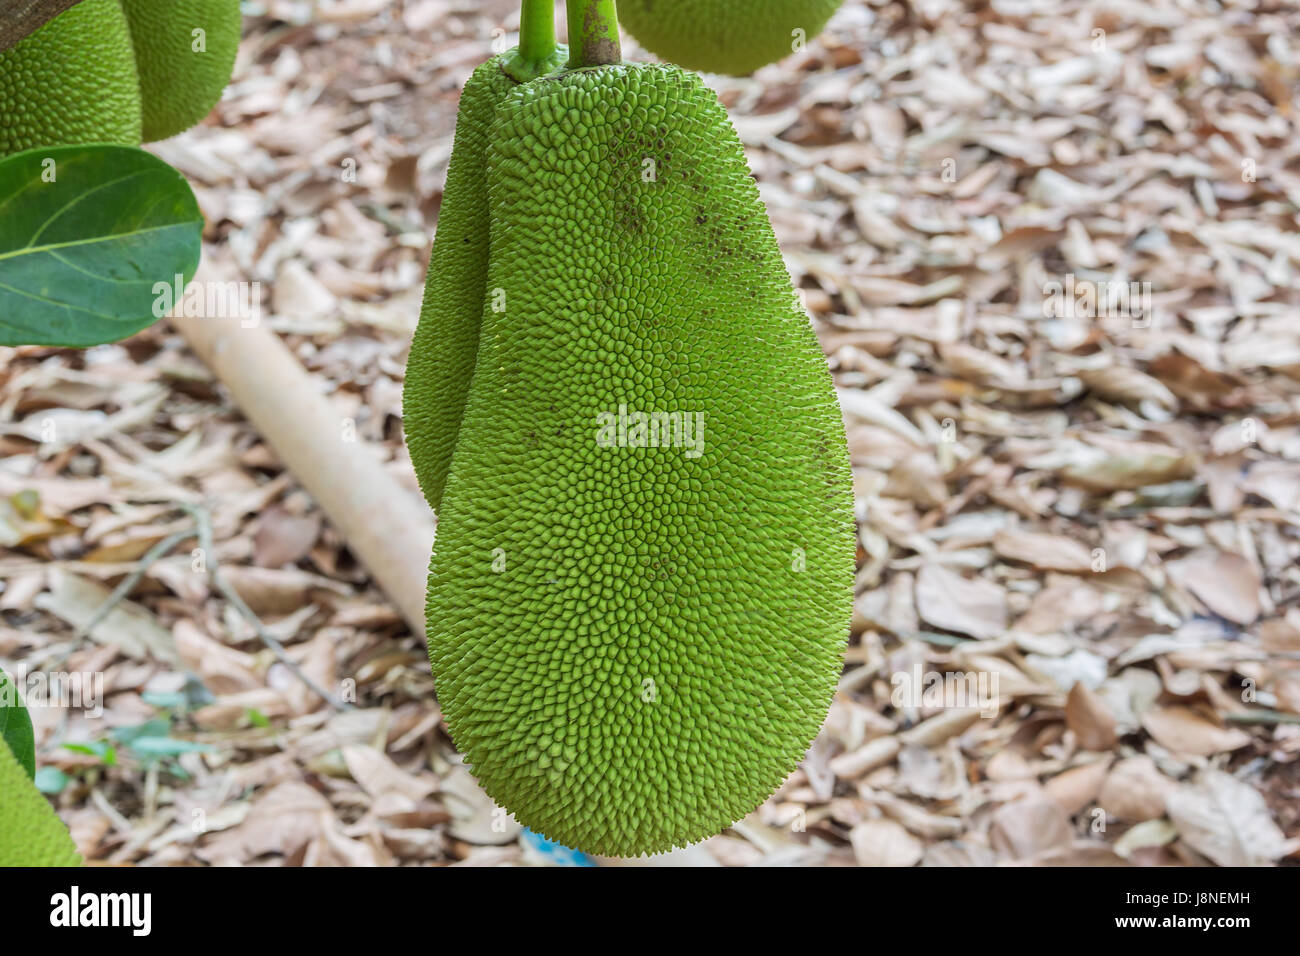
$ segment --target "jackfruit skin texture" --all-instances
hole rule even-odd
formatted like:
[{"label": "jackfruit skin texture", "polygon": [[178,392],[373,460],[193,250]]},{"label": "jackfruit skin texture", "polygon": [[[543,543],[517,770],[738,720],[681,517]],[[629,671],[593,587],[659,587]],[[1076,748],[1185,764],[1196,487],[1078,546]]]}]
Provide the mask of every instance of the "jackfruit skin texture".
[{"label": "jackfruit skin texture", "polygon": [[474,370],[485,296],[490,228],[487,195],[486,148],[497,105],[518,85],[502,71],[502,57],[498,56],[477,67],[462,91],[452,151],[419,320],[407,364],[403,397],[403,424],[409,453],[422,491],[434,511],[438,513]]},{"label": "jackfruit skin texture", "polygon": [[791,55],[795,28],[804,30],[804,40],[812,40],[822,29],[843,0],[617,0],[619,21],[643,46],[661,58],[684,67],[705,72],[746,75],[763,66]]},{"label": "jackfruit skin texture", "polygon": [[43,795],[38,791],[8,747],[0,740],[0,867],[27,866],[76,866],[82,862],[68,831]]},{"label": "jackfruit skin texture", "polygon": [[[505,311],[485,307],[476,368],[445,493],[427,594],[429,646],[440,704],[453,739],[489,795],[535,832],[589,853],[626,857],[659,852],[713,835],[758,806],[792,772],[822,723],[840,672],[850,613],[855,548],[850,475],[842,420],[816,335],[799,307],[736,134],[715,95],[695,76],[669,65],[618,65],[576,71],[520,86],[498,109],[487,152],[491,235],[487,288],[505,290]],[[622,404],[630,411],[704,413],[704,453],[692,459],[682,447],[600,447],[597,431]]]},{"label": "jackfruit skin texture", "polygon": [[[230,81],[240,37],[241,18],[238,0],[121,0],[129,23],[138,72],[143,114],[143,142],[167,139],[195,125],[209,113]],[[195,52],[193,30],[204,30],[205,51]]]},{"label": "jackfruit skin texture", "polygon": [[33,148],[93,143],[140,145],[142,117],[135,62],[126,20],[117,0],[83,0],[0,54],[0,157]]}]

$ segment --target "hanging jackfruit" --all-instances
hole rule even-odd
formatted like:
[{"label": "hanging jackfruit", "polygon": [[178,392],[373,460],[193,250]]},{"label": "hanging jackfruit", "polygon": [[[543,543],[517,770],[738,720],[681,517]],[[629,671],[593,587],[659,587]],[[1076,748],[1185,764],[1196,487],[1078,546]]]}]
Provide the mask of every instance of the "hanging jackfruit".
[{"label": "hanging jackfruit", "polygon": [[117,0],[83,0],[0,54],[0,157],[35,147],[98,143],[137,145],[141,142],[142,118],[135,63],[126,19]]},{"label": "hanging jackfruit", "polygon": [[197,123],[211,110],[230,78],[239,37],[240,21],[239,0],[82,0],[0,54],[0,158],[29,148],[102,143],[132,146],[172,136]]},{"label": "hanging jackfruit", "polygon": [[171,137],[198,123],[209,113],[230,81],[240,36],[240,0],[121,0],[128,19],[137,63],[143,115],[143,139],[147,143]]},{"label": "hanging jackfruit", "polygon": [[[843,425],[817,339],[799,307],[739,141],[714,93],[674,65],[619,65],[574,70],[519,85],[498,104],[486,145],[488,248],[477,353],[442,499],[427,602],[429,643],[439,700],[453,738],[489,794],[531,829],[580,850],[616,856],[658,852],[712,835],[759,805],[793,770],[824,718],[840,669],[849,616],[854,552],[852,498]],[[453,408],[427,371],[407,382],[406,408]],[[467,365],[472,349],[450,338],[446,357],[412,354],[412,364]],[[430,336],[418,348],[442,347]]]},{"label": "hanging jackfruit", "polygon": [[23,866],[75,866],[81,862],[69,833],[42,794],[36,788],[8,746],[0,739],[0,867]]},{"label": "hanging jackfruit", "polygon": [[843,0],[653,0],[618,0],[618,14],[625,27],[641,44],[661,58],[693,70],[744,76],[767,64],[789,56],[799,44],[817,36]]}]

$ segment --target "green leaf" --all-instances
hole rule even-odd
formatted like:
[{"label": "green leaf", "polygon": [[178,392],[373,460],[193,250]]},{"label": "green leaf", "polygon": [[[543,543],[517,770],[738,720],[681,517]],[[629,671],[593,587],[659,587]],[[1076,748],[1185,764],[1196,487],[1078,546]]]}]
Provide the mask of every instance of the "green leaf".
[{"label": "green leaf", "polygon": [[198,752],[211,752],[214,748],[209,745],[167,737],[146,737],[142,736],[135,739],[128,744],[130,749],[139,754],[149,756],[176,756],[187,753]]},{"label": "green leaf", "polygon": [[37,789],[46,794],[56,794],[62,792],[71,780],[67,774],[55,767],[47,766],[40,768],[35,775],[34,781]]},{"label": "green leaf", "polygon": [[116,764],[116,751],[109,743],[98,741],[89,745],[85,744],[68,743],[62,744],[63,748],[72,752],[97,757],[103,764],[111,766]]},{"label": "green leaf", "polygon": [[109,735],[118,743],[128,745],[138,737],[166,737],[171,731],[171,720],[165,716],[159,716],[137,725],[119,727],[110,730]]},{"label": "green leaf", "polygon": [[99,145],[32,149],[0,160],[0,345],[32,344],[77,347],[119,341],[146,327],[171,310],[178,275],[182,290],[198,266],[203,220],[190,186],[179,172],[145,151],[131,147]]},{"label": "green leaf", "polygon": [[4,671],[0,670],[0,737],[9,747],[29,777],[35,778],[35,755],[34,734],[30,717],[17,691],[17,687]]},{"label": "green leaf", "polygon": [[182,692],[169,692],[145,691],[140,695],[143,701],[153,707],[166,710],[184,708],[188,702],[187,696]]}]

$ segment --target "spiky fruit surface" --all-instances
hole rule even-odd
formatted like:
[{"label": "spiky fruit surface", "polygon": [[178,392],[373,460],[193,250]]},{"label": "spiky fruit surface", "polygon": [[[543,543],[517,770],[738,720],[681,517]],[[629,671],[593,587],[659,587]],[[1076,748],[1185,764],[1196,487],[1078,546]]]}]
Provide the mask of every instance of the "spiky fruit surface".
[{"label": "spiky fruit surface", "polygon": [[743,76],[793,53],[797,39],[809,40],[819,33],[843,0],[617,0],[618,15],[625,28],[645,47],[661,58],[690,69]]},{"label": "spiky fruit surface", "polygon": [[485,295],[490,227],[487,192],[486,151],[497,105],[518,85],[502,71],[502,57],[495,57],[476,69],[462,91],[453,148],[426,282],[420,319],[413,340],[405,377],[403,423],[408,450],[422,491],[435,512],[439,510],[475,364]]},{"label": "spiky fruit surface", "polygon": [[[576,71],[522,85],[498,107],[486,154],[491,246],[477,362],[445,492],[428,591],[429,642],[439,699],[454,740],[491,796],[533,830],[587,852],[626,856],[662,851],[710,836],[758,806],[792,771],[822,722],[840,670],[850,608],[854,547],[850,479],[842,421],[816,336],[798,305],[737,136],[716,98],[697,78],[674,67],[621,65]],[[635,426],[641,413],[677,417],[657,448]]]},{"label": "spiky fruit surface", "polygon": [[240,0],[121,0],[129,22],[138,71],[143,114],[143,141],[151,142],[171,137],[198,123],[210,112],[230,80],[240,37]]},{"label": "spiky fruit surface", "polygon": [[126,19],[117,0],[83,0],[0,54],[0,157],[32,148],[92,143],[138,145],[141,140],[141,106],[135,65]]},{"label": "spiky fruit surface", "polygon": [[0,867],[23,866],[75,866],[81,862],[69,833],[44,797],[36,788],[8,747],[0,740]]}]

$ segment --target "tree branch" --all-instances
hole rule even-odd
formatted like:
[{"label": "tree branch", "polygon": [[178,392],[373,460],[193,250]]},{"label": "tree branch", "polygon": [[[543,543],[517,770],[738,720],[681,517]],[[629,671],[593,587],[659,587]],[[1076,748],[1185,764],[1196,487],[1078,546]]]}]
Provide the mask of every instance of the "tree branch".
[{"label": "tree branch", "polygon": [[[279,336],[261,323],[247,327],[238,317],[172,317],[171,321],[199,357],[215,372],[249,419],[346,540],[351,551],[368,570],[417,634],[424,635],[427,574],[434,535],[433,515],[418,493],[399,484],[379,457],[379,450],[355,436],[355,425],[336,412],[317,379],[307,373]],[[205,257],[194,280],[202,286],[227,279]]]},{"label": "tree branch", "polygon": [[621,47],[615,0],[566,0],[569,54],[568,69],[617,64],[621,62]]}]

